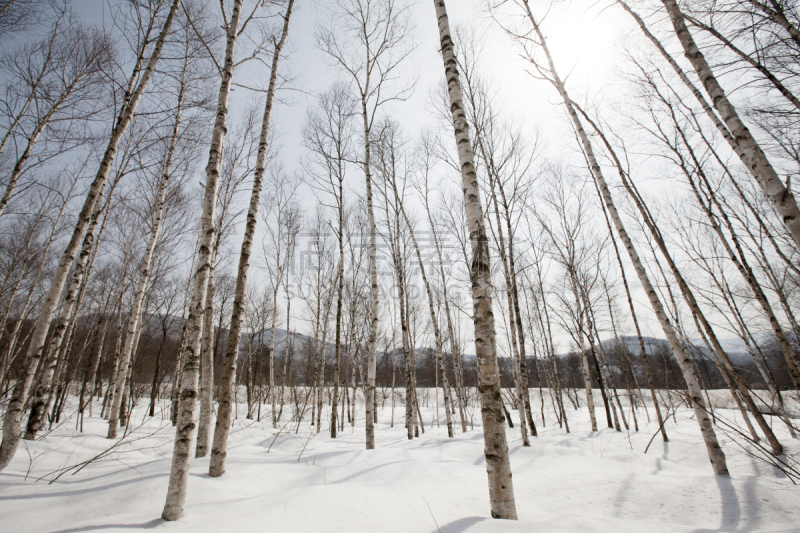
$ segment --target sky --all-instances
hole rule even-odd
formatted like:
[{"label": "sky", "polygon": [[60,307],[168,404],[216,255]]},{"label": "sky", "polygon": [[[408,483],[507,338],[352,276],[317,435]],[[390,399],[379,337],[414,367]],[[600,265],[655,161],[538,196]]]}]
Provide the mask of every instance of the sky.
[{"label": "sky", "polygon": [[[478,35],[483,35],[483,65],[498,92],[504,111],[523,118],[531,130],[551,131],[562,126],[563,119],[556,101],[557,94],[545,83],[534,79],[525,72],[526,64],[518,56],[518,49],[490,18],[484,1],[462,0],[448,3],[448,15],[452,29],[473,25]],[[544,24],[549,42],[562,75],[569,73],[569,82],[580,90],[599,89],[607,84],[619,52],[615,47],[624,26],[613,13],[601,13],[588,2],[559,3],[552,11]],[[438,51],[439,41],[433,2],[417,1],[411,3],[411,18],[417,45],[408,62],[407,72],[418,77],[414,92],[408,100],[395,106],[398,117],[410,134],[432,123],[430,92],[443,79],[443,65]],[[325,60],[324,54],[316,48],[314,35],[317,21],[325,15],[327,2],[304,3],[300,1],[293,17],[288,46],[292,49],[286,65],[298,78],[298,86],[312,94],[324,89],[338,76]],[[284,133],[285,145],[296,145],[300,140],[300,127],[305,115],[305,104],[296,100],[294,105],[281,106],[275,110],[273,125]]]}]

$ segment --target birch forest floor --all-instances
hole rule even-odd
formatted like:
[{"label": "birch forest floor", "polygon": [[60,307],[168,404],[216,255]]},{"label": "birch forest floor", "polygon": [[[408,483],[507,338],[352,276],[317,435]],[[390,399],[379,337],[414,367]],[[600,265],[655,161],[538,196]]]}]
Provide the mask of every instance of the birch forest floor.
[{"label": "birch forest floor", "polygon": [[[175,532],[269,531],[350,532],[472,532],[611,531],[615,532],[800,531],[800,490],[778,470],[754,459],[718,429],[732,477],[714,477],[692,411],[683,407],[665,424],[671,441],[665,445],[657,435],[646,454],[642,453],[658,427],[639,410],[639,433],[604,429],[591,435],[586,407],[568,412],[572,434],[565,434],[548,412],[545,428],[536,412],[539,437],[531,439],[531,448],[522,448],[518,429],[507,429],[519,522],[489,519],[488,492],[479,412],[474,414],[475,427],[448,439],[445,426],[431,426],[432,411],[424,409],[425,433],[412,441],[406,439],[401,406],[396,407],[393,429],[388,405],[380,411],[375,451],[364,451],[364,414],[354,429],[346,424],[344,432],[334,441],[323,422],[323,433],[315,435],[307,425],[288,424],[274,431],[269,421],[242,420],[243,404],[230,436],[226,474],[216,479],[207,476],[209,457],[193,460],[185,518],[169,523],[161,520],[174,434],[163,403],[155,418],[144,417],[146,407],[136,407],[130,432],[115,444],[105,438],[107,423],[98,417],[86,418],[84,434],[74,430],[75,420],[68,420],[36,442],[24,441],[10,466],[0,476],[0,531],[7,533],[153,530]],[[798,457],[800,442],[790,439],[784,425],[774,418],[774,428],[790,456]],[[740,421],[740,413],[718,407],[715,412],[720,419]],[[603,407],[597,407],[598,423],[605,427]]]}]

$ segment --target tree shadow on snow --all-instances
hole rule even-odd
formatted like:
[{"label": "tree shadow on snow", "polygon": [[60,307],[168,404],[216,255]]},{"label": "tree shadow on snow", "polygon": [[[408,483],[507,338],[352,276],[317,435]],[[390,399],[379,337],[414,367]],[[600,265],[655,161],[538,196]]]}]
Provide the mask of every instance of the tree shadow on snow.
[{"label": "tree shadow on snow", "polygon": [[468,530],[472,526],[481,522],[490,520],[489,518],[472,516],[473,517],[467,517],[461,518],[447,524],[445,524],[433,531],[432,533],[461,533]]},{"label": "tree shadow on snow", "polygon": [[165,522],[160,518],[137,524],[109,524],[91,525],[64,529],[52,532],[55,533],[75,533],[93,531],[97,531],[115,529],[152,529]]},{"label": "tree shadow on snow", "polygon": [[[152,478],[161,477],[167,477],[170,473],[158,473],[150,475],[148,478],[140,477],[120,480],[102,485],[72,490],[57,490],[62,487],[67,486],[67,483],[52,486],[55,488],[50,492],[34,494],[24,494],[0,497],[0,501],[5,500],[23,500],[44,498],[65,497],[74,497],[107,491],[107,490],[131,484],[135,484]],[[81,480],[72,483],[77,483]]]},{"label": "tree shadow on snow", "polygon": [[[730,477],[728,476],[714,476],[720,491],[722,509],[721,510],[720,525],[718,529],[697,529],[692,533],[704,533],[713,531],[746,531],[751,529],[756,524],[751,524],[743,530],[739,530],[738,527],[741,521],[741,507],[739,503],[739,499]],[[748,523],[750,521],[748,516]]]}]

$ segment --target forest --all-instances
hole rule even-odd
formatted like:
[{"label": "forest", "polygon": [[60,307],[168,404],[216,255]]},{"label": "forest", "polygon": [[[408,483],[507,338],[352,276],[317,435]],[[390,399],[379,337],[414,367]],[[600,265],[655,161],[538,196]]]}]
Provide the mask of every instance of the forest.
[{"label": "forest", "polygon": [[5,532],[164,531],[530,531],[800,531],[800,490],[800,214],[792,182],[800,177],[800,4],[793,0],[438,0],[134,0],[0,0],[0,530]]}]

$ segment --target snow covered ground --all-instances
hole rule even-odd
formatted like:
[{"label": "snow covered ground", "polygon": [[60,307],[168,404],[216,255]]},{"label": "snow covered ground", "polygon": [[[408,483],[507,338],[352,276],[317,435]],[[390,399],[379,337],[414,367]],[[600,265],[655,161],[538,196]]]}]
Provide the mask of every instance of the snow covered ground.
[{"label": "snow covered ground", "polygon": [[[333,440],[326,430],[316,435],[304,424],[295,433],[296,423],[273,431],[270,421],[237,420],[231,434],[226,473],[220,479],[207,476],[209,458],[194,459],[185,518],[173,523],[161,521],[174,434],[163,413],[147,420],[144,406],[135,411],[132,430],[115,449],[105,437],[107,424],[99,417],[87,418],[83,435],[74,430],[74,420],[68,420],[39,441],[23,443],[9,467],[0,474],[0,532],[71,532],[152,529],[168,532],[307,532],[525,532],[558,531],[669,532],[734,531],[800,531],[800,489],[780,472],[747,456],[741,448],[719,432],[732,476],[728,478],[714,477],[692,412],[684,407],[666,425],[671,441],[666,445],[656,436],[646,455],[643,451],[658,427],[639,411],[639,433],[605,429],[590,435],[587,410],[569,410],[571,435],[560,429],[550,413],[543,428],[537,415],[539,435],[528,449],[522,447],[518,429],[508,429],[518,522],[489,519],[488,491],[479,414],[474,428],[448,440],[445,427],[430,426],[431,412],[427,410],[425,434],[408,442],[397,407],[395,427],[389,427],[390,411],[387,405],[376,428],[377,450],[364,451],[364,418]],[[775,418],[775,431],[791,456],[800,454],[800,442],[791,440],[784,426]],[[106,451],[102,457],[78,470],[69,468]],[[732,421],[738,413],[717,408],[716,415]],[[598,408],[599,423],[604,426],[604,412]]]}]

